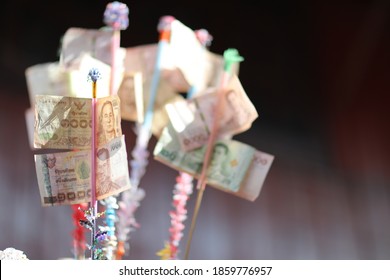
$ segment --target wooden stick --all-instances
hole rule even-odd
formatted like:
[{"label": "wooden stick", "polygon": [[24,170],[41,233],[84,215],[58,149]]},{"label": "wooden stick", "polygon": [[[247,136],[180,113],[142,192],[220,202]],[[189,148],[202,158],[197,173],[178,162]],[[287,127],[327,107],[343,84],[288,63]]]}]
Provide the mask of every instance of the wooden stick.
[{"label": "wooden stick", "polygon": [[223,95],[224,94],[223,90],[228,83],[232,70],[232,64],[243,60],[243,58],[239,56],[237,50],[233,49],[229,49],[224,52],[224,60],[225,64],[220,87],[217,93],[217,100],[214,119],[213,124],[208,141],[207,146],[206,152],[204,158],[203,165],[200,177],[197,184],[198,193],[196,203],[189,233],[189,237],[187,243],[185,255],[185,259],[188,259],[194,230],[195,230],[196,222],[197,218],[207,181],[206,182],[207,171],[211,158],[214,146],[215,141],[217,137],[219,128],[219,120],[224,108]]}]

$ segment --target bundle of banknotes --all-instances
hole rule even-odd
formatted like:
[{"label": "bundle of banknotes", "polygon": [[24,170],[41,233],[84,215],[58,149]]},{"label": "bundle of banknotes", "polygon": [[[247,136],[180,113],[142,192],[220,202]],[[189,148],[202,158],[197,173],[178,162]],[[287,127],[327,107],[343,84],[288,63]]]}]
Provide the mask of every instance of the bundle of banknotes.
[{"label": "bundle of banknotes", "polygon": [[[92,121],[92,99],[62,96],[38,95],[36,99],[34,114],[35,119],[34,126],[34,147],[41,151],[52,150],[57,152],[38,154],[34,156],[42,206],[48,206],[83,203],[91,201],[91,171]],[[98,148],[96,154],[96,196],[98,200],[117,194],[131,188],[128,167],[128,161],[124,136],[121,129],[120,100],[117,95],[97,99],[96,111],[97,127],[96,136]]]},{"label": "bundle of banknotes", "polygon": [[[86,98],[90,98],[90,84],[86,79],[88,71],[93,67],[98,68],[102,75],[97,88],[97,98],[109,96],[110,83],[109,79],[111,70],[110,64],[112,59],[110,49],[113,33],[105,29],[68,28],[61,41],[60,56],[59,61],[39,64],[28,67],[25,72],[31,108],[26,111],[26,123],[30,141],[30,148],[35,149],[31,126],[34,122],[33,115],[35,100],[37,95],[53,95]],[[179,100],[184,100],[183,95],[191,90],[201,94],[208,88],[218,86],[223,70],[223,56],[209,51],[199,43],[193,31],[176,19],[172,24],[170,44],[160,66],[160,79],[154,107],[154,115],[152,127],[152,133],[158,138],[169,119],[165,108],[166,104]],[[142,122],[143,108],[148,104],[153,73],[155,69],[158,48],[158,44],[147,44],[126,48],[120,48],[117,54],[115,85],[121,100],[121,118],[129,121]],[[137,94],[134,80],[134,74],[140,74],[141,87]],[[136,104],[135,100],[138,93],[143,101]],[[233,73],[238,73],[238,66],[234,68]]]},{"label": "bundle of banknotes", "polygon": [[[123,179],[127,171],[126,152],[121,127],[121,119],[142,123],[144,108],[148,105],[153,73],[157,57],[157,44],[144,45],[120,49],[117,56],[115,84],[118,90],[117,95],[109,96],[110,78],[112,57],[109,49],[113,33],[103,29],[98,30],[78,28],[70,28],[64,35],[61,42],[61,56],[58,62],[40,64],[27,68],[26,74],[31,106],[26,112],[26,122],[31,148],[36,150],[51,149],[65,150],[57,154],[44,154],[36,155],[36,164],[43,205],[52,205],[86,202],[89,198],[86,175],[91,167],[87,164],[91,140],[92,126],[90,86],[86,79],[86,73],[93,66],[97,66],[103,77],[97,88],[97,137],[99,150],[106,149],[112,152],[114,146],[121,144],[120,152],[106,156],[110,159],[109,178],[122,188],[112,188],[116,191],[130,188],[130,183]],[[259,194],[263,182],[273,160],[273,156],[256,150],[252,147],[231,139],[233,135],[247,130],[258,116],[257,111],[247,96],[238,78],[238,64],[234,67],[232,76],[227,86],[223,88],[222,100],[217,100],[219,86],[223,72],[223,57],[209,51],[199,43],[193,31],[176,19],[172,24],[170,45],[160,64],[160,80],[154,106],[154,116],[151,132],[159,139],[154,151],[155,158],[178,170],[185,171],[196,177],[200,174],[205,148],[214,120],[214,109],[217,102],[223,102],[224,109],[222,115],[218,116],[219,128],[219,141],[215,144],[214,155],[209,168],[207,183],[215,187],[253,201]],[[57,169],[49,168],[49,157],[55,155]],[[183,93],[196,92],[196,97],[186,101]],[[220,153],[227,157],[219,164],[217,158]],[[98,200],[107,196],[99,195]],[[98,169],[104,168],[99,164]]]},{"label": "bundle of banknotes", "polygon": [[[233,135],[248,130],[251,126],[254,120],[258,117],[258,113],[242,87],[237,76],[233,75],[224,89],[213,89],[190,100],[181,100],[167,104],[166,108],[169,118],[169,123],[164,129],[154,149],[154,155],[155,159],[177,170],[190,174],[199,179],[203,166],[206,147],[216,117],[219,124],[218,139],[214,145],[210,164],[207,168],[207,184],[240,197],[253,201],[258,197],[264,181],[275,156],[257,150],[248,145],[232,139]],[[215,117],[215,107],[217,102],[222,102],[222,114]],[[217,90],[222,90],[222,94],[218,95]]]}]

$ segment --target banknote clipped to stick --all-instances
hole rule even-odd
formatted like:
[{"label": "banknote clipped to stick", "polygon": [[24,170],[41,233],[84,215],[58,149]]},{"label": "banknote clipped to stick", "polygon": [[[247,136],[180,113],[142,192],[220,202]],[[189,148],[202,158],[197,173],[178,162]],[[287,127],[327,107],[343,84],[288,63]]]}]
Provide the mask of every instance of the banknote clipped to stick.
[{"label": "banknote clipped to stick", "polygon": [[[110,50],[114,34],[110,29],[89,29],[74,27],[71,28],[67,29],[61,41],[61,45],[60,66],[67,68],[72,67],[73,62],[78,59],[80,53],[87,53],[110,66],[112,59],[112,53]],[[125,50],[121,47],[117,56],[118,65],[122,65],[125,54]]]},{"label": "banknote clipped to stick", "polygon": [[[91,143],[92,137],[91,133],[92,121],[91,111],[92,101],[90,98],[80,98],[72,97],[36,95],[35,112],[34,141],[34,147],[42,149],[86,149],[91,147]],[[122,135],[120,109],[120,100],[118,96],[110,96],[99,98],[97,102],[98,122],[98,126],[97,130],[98,136],[98,146],[106,144],[109,140]]]},{"label": "banknote clipped to stick", "polygon": [[[139,72],[130,72],[125,74],[118,90],[118,95],[121,101],[121,116],[123,120],[138,122],[143,122],[143,113],[142,109],[148,107],[151,82],[151,73],[144,74],[144,70]],[[156,96],[154,107],[154,116],[151,131],[157,137],[159,137],[163,129],[166,125],[168,121],[168,116],[165,110],[165,104],[180,100],[184,100],[184,98],[178,94],[166,80],[161,79]],[[140,83],[136,80],[137,75],[141,76]],[[141,102],[137,105],[137,97]],[[137,90],[137,83],[141,84],[138,87],[138,93]]]},{"label": "banknote clipped to stick", "polygon": [[[216,90],[211,89],[209,93],[203,94],[190,100],[179,101],[170,103],[166,105],[166,110],[173,127],[178,136],[179,144],[183,150],[188,151],[201,147],[207,143],[214,120],[217,98],[217,94]],[[219,124],[219,133],[220,137],[229,136],[246,131],[250,128],[253,122],[258,116],[256,109],[246,94],[237,76],[233,75],[227,87],[223,89],[223,97],[224,107],[223,114],[218,118]]]},{"label": "banknote clipped to stick", "polygon": [[[275,156],[257,150],[249,145],[242,143],[238,141],[229,139],[217,141],[214,146],[213,154],[207,172],[207,184],[221,190],[235,195],[248,200],[253,201],[258,197],[264,181]],[[154,149],[154,158],[162,163],[167,165],[179,171],[185,172],[199,179],[202,170],[203,160],[205,152],[205,146],[190,151],[186,151],[181,148],[178,135],[170,122],[164,129]]]},{"label": "banknote clipped to stick", "polygon": [[[124,64],[125,70],[122,81],[118,90],[118,94],[122,100],[121,105],[122,119],[130,121],[135,121],[140,122],[138,117],[140,108],[136,104],[137,95],[141,95],[142,104],[144,108],[149,104],[152,81],[157,56],[158,44],[149,44],[127,48],[126,55]],[[160,78],[154,102],[154,116],[152,126],[152,133],[158,138],[168,121],[168,117],[164,108],[165,104],[178,100],[185,100],[179,93],[188,91],[190,87],[183,74],[179,68],[173,66],[170,58],[164,55],[160,67]],[[141,76],[141,93],[137,92],[137,83],[135,78],[139,75]]]},{"label": "banknote clipped to stick", "polygon": [[[91,150],[74,151],[44,154],[36,154],[34,157],[42,206],[51,206],[87,203],[91,201]],[[97,163],[96,198],[100,200],[127,190],[131,188],[128,169],[126,147],[124,139],[124,134],[99,147],[97,151]]]},{"label": "banknote clipped to stick", "polygon": [[109,81],[108,77],[111,70],[110,66],[94,58],[90,54],[83,53],[72,61],[72,65],[67,68],[62,67],[59,62],[44,63],[31,66],[26,69],[25,73],[30,102],[33,108],[34,107],[36,95],[50,95],[86,98],[90,98],[90,83],[85,78],[85,73],[88,73],[88,70],[94,67],[98,68],[102,75],[102,79],[99,80],[99,86],[97,89],[97,96],[98,98],[106,96],[109,88]]},{"label": "banknote clipped to stick", "polygon": [[[206,88],[218,86],[223,70],[223,56],[213,53],[204,48],[196,37],[195,32],[177,20],[174,20],[171,25],[171,36],[170,43],[167,47],[163,57],[161,61],[160,70],[161,77],[157,91],[154,107],[154,115],[152,127],[152,134],[159,138],[163,129],[168,122],[168,117],[165,109],[165,105],[179,100],[183,101],[185,99],[179,94],[190,91],[191,85],[196,85],[196,93],[201,94]],[[157,54],[157,44],[148,44],[127,48],[124,63],[125,72],[118,93],[121,99],[121,110],[123,120],[138,121],[137,112],[138,108],[135,103],[136,97],[136,88],[134,78],[135,73],[140,73],[142,77],[142,97],[144,106],[149,103],[149,95]],[[233,69],[233,73],[238,74],[238,67]]]},{"label": "banknote clipped to stick", "polygon": [[[174,20],[171,25],[171,35],[169,49],[169,58],[174,66],[181,70],[182,73],[187,82],[191,85],[196,85],[196,94],[204,90],[209,87],[214,87],[218,85],[223,72],[224,59],[222,55],[210,52],[198,39],[194,31],[178,20]],[[232,67],[232,73],[237,74],[238,76],[239,64],[237,64]]]}]

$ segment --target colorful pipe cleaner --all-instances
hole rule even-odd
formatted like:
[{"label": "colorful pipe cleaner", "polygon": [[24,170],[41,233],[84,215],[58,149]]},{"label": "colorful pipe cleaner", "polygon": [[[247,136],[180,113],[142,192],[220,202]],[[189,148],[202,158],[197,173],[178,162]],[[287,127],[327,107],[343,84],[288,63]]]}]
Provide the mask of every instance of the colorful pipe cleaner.
[{"label": "colorful pipe cleaner", "polygon": [[[171,220],[171,226],[169,229],[170,235],[169,242],[165,242],[165,247],[156,254],[163,260],[172,259],[177,259],[179,243],[183,236],[184,222],[187,218],[187,214],[186,203],[193,191],[193,177],[185,172],[179,172],[179,174],[176,178],[176,184],[174,188],[172,205],[173,205],[176,211],[170,211],[169,213]],[[205,29],[200,29],[193,32],[203,47],[202,51],[204,51],[207,47],[211,45],[213,38],[209,32]],[[187,94],[187,99],[193,98],[197,90],[196,85],[192,85]]]},{"label": "colorful pipe cleaner", "polygon": [[173,259],[177,259],[178,249],[180,241],[183,236],[183,231],[185,227],[184,222],[187,218],[187,213],[186,204],[189,197],[192,193],[193,189],[193,183],[192,185],[193,177],[185,172],[180,172],[176,179],[176,184],[174,188],[173,195],[173,199],[172,206],[174,207],[174,211],[170,211],[169,213],[171,220],[171,225],[169,229],[170,235],[169,242],[165,242],[165,248],[156,253],[163,260]]},{"label": "colorful pipe cleaner", "polygon": [[97,218],[98,218],[105,214],[102,212],[94,214],[96,209],[91,208],[84,210],[80,208],[78,209],[83,212],[84,219],[79,219],[79,224],[89,230],[90,230],[93,238],[92,239],[91,244],[87,244],[87,248],[91,251],[91,260],[107,260],[107,259],[101,247],[102,244],[106,241],[107,237],[107,231],[100,231],[95,232],[95,228],[97,223]]},{"label": "colorful pipe cleaner", "polygon": [[106,258],[110,260],[115,259],[117,244],[116,229],[115,224],[118,220],[116,213],[116,211],[119,207],[117,203],[117,200],[115,196],[110,196],[100,201],[101,205],[105,206],[105,213],[104,226],[99,226],[100,232],[107,232],[107,237],[105,241],[102,245],[103,246],[102,250]]},{"label": "colorful pipe cleaner", "polygon": [[140,204],[140,201],[144,198],[145,194],[144,190],[140,188],[134,188],[134,187],[128,191],[122,192],[122,200],[118,202],[119,208],[117,211],[118,220],[117,223],[117,236],[118,242],[116,255],[116,259],[121,259],[130,248],[129,242],[130,238],[130,233],[136,230],[139,226],[134,216],[135,211],[137,210]]}]

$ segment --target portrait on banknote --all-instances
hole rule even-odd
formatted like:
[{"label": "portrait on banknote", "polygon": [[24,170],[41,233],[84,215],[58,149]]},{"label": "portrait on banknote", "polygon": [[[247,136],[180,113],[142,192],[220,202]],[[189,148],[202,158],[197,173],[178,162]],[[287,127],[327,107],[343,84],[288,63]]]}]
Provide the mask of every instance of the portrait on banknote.
[{"label": "portrait on banknote", "polygon": [[101,198],[113,193],[122,188],[115,184],[111,179],[111,169],[110,154],[107,148],[100,148],[97,153],[97,166],[98,164],[97,172],[96,195],[97,197]]},{"label": "portrait on banknote", "polygon": [[179,159],[181,155],[181,159],[179,164],[183,169],[183,170],[191,173],[200,174],[202,170],[203,164],[203,158],[204,154],[201,147],[190,152],[186,153],[180,153],[178,156]]},{"label": "portrait on banknote", "polygon": [[229,158],[229,149],[227,145],[222,142],[217,142],[214,147],[213,150],[211,161],[207,171],[207,174],[210,179],[217,180],[222,180],[229,175],[228,164],[225,164],[228,162]]},{"label": "portrait on banknote", "polygon": [[[131,73],[125,72],[120,86],[118,90],[118,95],[121,101],[121,114],[124,119],[132,121],[136,121],[138,117],[137,114],[137,108],[135,88],[136,88],[135,83],[135,74]],[[144,105],[142,102],[142,106]]]},{"label": "portrait on banknote", "polygon": [[[34,148],[73,149],[85,149],[90,147],[91,143],[91,134],[92,122],[91,107],[92,105],[91,98],[82,98],[40,95],[36,97],[36,104],[34,112]],[[121,127],[120,100],[118,96],[110,96],[97,99],[97,122],[98,146],[103,145],[122,134]]]},{"label": "portrait on banknote", "polygon": [[47,167],[50,169],[53,169],[55,167],[56,159],[55,155],[53,154],[48,154],[46,158]]},{"label": "portrait on banknote", "polygon": [[118,130],[116,125],[118,121],[116,120],[115,119],[114,108],[111,100],[107,100],[101,105],[99,115],[99,127],[98,131],[99,135],[99,143],[104,144],[102,143],[107,143],[118,136]]}]

